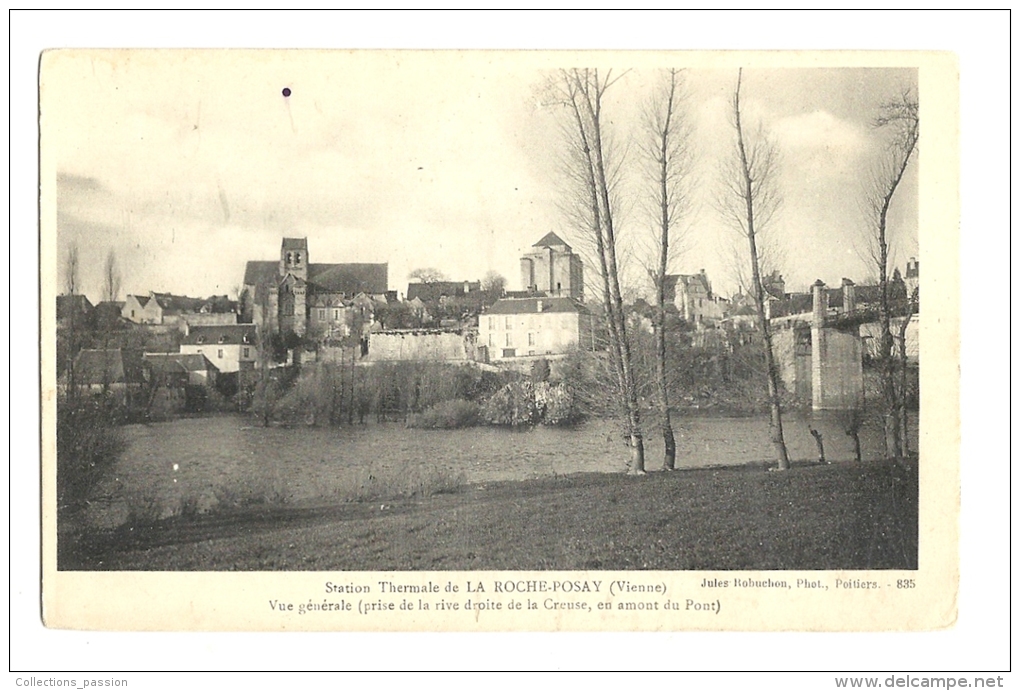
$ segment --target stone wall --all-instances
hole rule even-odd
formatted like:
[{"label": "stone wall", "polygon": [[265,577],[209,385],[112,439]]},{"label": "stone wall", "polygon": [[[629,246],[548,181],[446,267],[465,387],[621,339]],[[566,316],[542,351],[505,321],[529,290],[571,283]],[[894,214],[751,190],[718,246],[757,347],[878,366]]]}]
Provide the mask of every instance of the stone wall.
[{"label": "stone wall", "polygon": [[378,331],[370,334],[368,353],[366,357],[367,361],[412,361],[416,360],[437,361],[458,361],[473,360],[475,356],[473,339],[467,334],[457,331],[448,331],[419,329],[411,330]]}]

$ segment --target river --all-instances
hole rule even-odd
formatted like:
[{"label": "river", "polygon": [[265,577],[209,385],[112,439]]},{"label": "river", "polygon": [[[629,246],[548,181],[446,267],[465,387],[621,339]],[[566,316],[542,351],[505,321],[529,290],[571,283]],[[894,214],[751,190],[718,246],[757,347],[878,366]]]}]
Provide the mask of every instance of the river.
[{"label": "river", "polygon": [[[196,498],[202,511],[215,502],[214,489],[257,478],[271,478],[282,487],[288,502],[313,501],[330,495],[327,490],[354,473],[399,473],[411,468],[427,467],[477,483],[586,472],[604,473],[623,472],[629,455],[616,422],[592,420],[573,428],[539,427],[518,431],[489,427],[442,431],[408,429],[398,422],[335,427],[260,427],[250,416],[218,415],[124,427],[128,445],[106,489],[107,501],[98,503],[92,521],[109,526],[124,520],[124,497],[146,495],[169,508],[187,496]],[[678,468],[763,462],[772,459],[767,417],[680,417],[674,424],[677,442]],[[802,414],[788,413],[784,419],[786,439],[791,460],[815,460],[818,454],[808,424],[822,432],[829,461],[853,459],[853,445],[834,416],[823,416],[810,420]],[[660,467],[663,446],[660,434],[650,425],[646,433],[646,466],[650,470]],[[864,459],[882,456],[881,431],[872,423],[861,431]]]}]

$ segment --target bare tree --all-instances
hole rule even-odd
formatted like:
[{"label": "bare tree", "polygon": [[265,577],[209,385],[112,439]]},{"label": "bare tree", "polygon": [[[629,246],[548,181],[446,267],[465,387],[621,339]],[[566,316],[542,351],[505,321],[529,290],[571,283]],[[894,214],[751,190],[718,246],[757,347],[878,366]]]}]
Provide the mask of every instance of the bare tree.
[{"label": "bare tree", "polygon": [[66,294],[71,295],[76,295],[80,287],[79,278],[80,269],[78,245],[75,243],[69,247],[65,258],[64,275],[64,281]]},{"label": "bare tree", "polygon": [[434,283],[448,280],[444,273],[437,269],[432,267],[424,267],[413,270],[408,274],[408,278],[412,280],[416,280],[422,283]]},{"label": "bare tree", "polygon": [[880,331],[878,347],[878,358],[881,370],[883,413],[886,452],[889,457],[899,457],[903,452],[900,435],[896,378],[897,365],[893,356],[894,337],[891,330],[891,319],[894,306],[890,292],[890,253],[888,227],[888,215],[895,195],[917,147],[919,132],[919,103],[913,92],[907,89],[895,99],[884,103],[873,123],[874,127],[889,133],[888,145],[881,159],[875,164],[869,187],[866,191],[866,207],[870,217],[870,229],[868,233],[868,253],[878,274],[880,290],[879,317]]},{"label": "bare tree", "polygon": [[647,110],[645,121],[645,157],[649,164],[648,179],[651,184],[652,213],[657,217],[654,234],[654,262],[647,268],[654,287],[655,378],[661,429],[665,448],[662,469],[671,470],[675,468],[676,444],[672,426],[667,383],[666,326],[667,284],[671,260],[678,251],[683,239],[680,226],[682,218],[689,208],[689,181],[691,169],[690,129],[684,109],[685,94],[682,71],[670,68],[665,73],[657,92]]},{"label": "bare tree", "polygon": [[110,249],[108,253],[105,262],[104,269],[103,300],[109,302],[114,302],[118,299],[121,283],[121,276],[114,250]]},{"label": "bare tree", "polygon": [[900,452],[904,457],[910,453],[909,444],[908,387],[908,369],[906,340],[908,331],[913,315],[917,311],[919,294],[915,287],[910,297],[907,312],[904,316],[899,328],[898,338],[899,354],[899,385],[897,406],[900,446]]},{"label": "bare tree", "polygon": [[481,290],[497,295],[501,295],[505,289],[507,281],[505,277],[495,271],[490,270],[486,273],[481,282]]},{"label": "bare tree", "polygon": [[720,203],[720,209],[729,221],[747,241],[750,270],[750,293],[753,298],[766,361],[768,393],[770,405],[770,435],[780,470],[789,469],[789,461],[783,431],[778,369],[775,361],[770,323],[766,316],[765,305],[766,297],[759,252],[759,239],[763,229],[773,217],[780,202],[776,181],[778,170],[778,152],[761,127],[754,136],[748,136],[743,124],[740,96],[742,69],[738,72],[738,78],[732,102],[732,115],[736,136],[736,154],[724,176],[725,191]]},{"label": "bare tree", "polygon": [[593,239],[601,281],[603,304],[606,312],[611,357],[626,415],[627,432],[630,442],[631,456],[629,465],[630,473],[644,474],[644,448],[637,395],[620,286],[617,246],[617,230],[614,224],[616,206],[613,202],[614,169],[607,159],[603,115],[603,103],[606,92],[620,77],[613,78],[611,70],[602,76],[597,69],[584,68],[560,71],[550,86],[554,101],[566,107],[570,120],[567,141],[575,167],[572,176],[579,185],[577,208],[584,234]]},{"label": "bare tree", "polygon": [[263,427],[269,427],[279,392],[271,370],[271,363],[274,358],[273,332],[269,315],[272,304],[270,297],[271,284],[261,284],[255,287],[255,297],[257,308],[262,315],[261,323],[256,324],[256,346],[258,374],[252,400],[253,411],[260,417]]}]

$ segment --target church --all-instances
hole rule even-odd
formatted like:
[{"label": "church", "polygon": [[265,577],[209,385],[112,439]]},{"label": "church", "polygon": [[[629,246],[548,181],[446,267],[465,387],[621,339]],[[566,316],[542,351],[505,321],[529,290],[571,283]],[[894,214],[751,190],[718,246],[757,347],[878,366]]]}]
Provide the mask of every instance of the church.
[{"label": "church", "polygon": [[248,261],[243,281],[242,320],[254,323],[272,332],[293,333],[299,336],[338,337],[347,335],[350,326],[347,311],[355,297],[362,295],[385,300],[388,290],[388,263],[311,263],[307,238],[282,238],[279,261]]}]

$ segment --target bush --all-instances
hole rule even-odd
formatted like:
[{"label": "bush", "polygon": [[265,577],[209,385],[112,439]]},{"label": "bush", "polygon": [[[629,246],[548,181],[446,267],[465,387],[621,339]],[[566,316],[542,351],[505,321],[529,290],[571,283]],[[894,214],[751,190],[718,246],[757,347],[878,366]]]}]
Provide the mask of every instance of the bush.
[{"label": "bush", "polygon": [[483,412],[484,419],[491,424],[502,426],[515,426],[536,424],[540,419],[540,412],[535,401],[534,386],[528,379],[508,384],[494,394],[486,401]]},{"label": "bush", "polygon": [[244,475],[231,484],[218,486],[213,490],[217,503],[215,509],[224,510],[245,508],[257,506],[280,506],[286,503],[288,498],[285,484],[277,470],[272,476],[258,475]]},{"label": "bush", "polygon": [[120,429],[114,426],[114,412],[98,401],[79,399],[62,401],[58,404],[57,419],[57,489],[58,513],[75,512],[83,508],[90,499],[94,490],[107,475],[125,449],[126,442]]},{"label": "bush", "polygon": [[362,468],[344,478],[332,491],[341,502],[364,502],[418,497],[425,498],[439,494],[452,493],[460,490],[466,482],[465,475],[447,470],[428,464],[414,464],[410,462],[401,467],[391,468],[380,468],[376,467]]},{"label": "bush", "polygon": [[578,421],[582,416],[576,402],[575,397],[570,388],[563,384],[553,385],[543,383],[535,386],[535,393],[536,405],[541,412],[541,420],[544,425],[568,425]]},{"label": "bush", "polygon": [[426,429],[454,429],[474,426],[478,424],[481,412],[479,404],[469,401],[457,399],[438,403],[420,414],[410,416],[407,423],[407,427]]},{"label": "bush", "polygon": [[172,514],[167,508],[164,502],[155,491],[141,491],[128,493],[124,498],[127,509],[126,523],[133,526],[150,525]]}]

